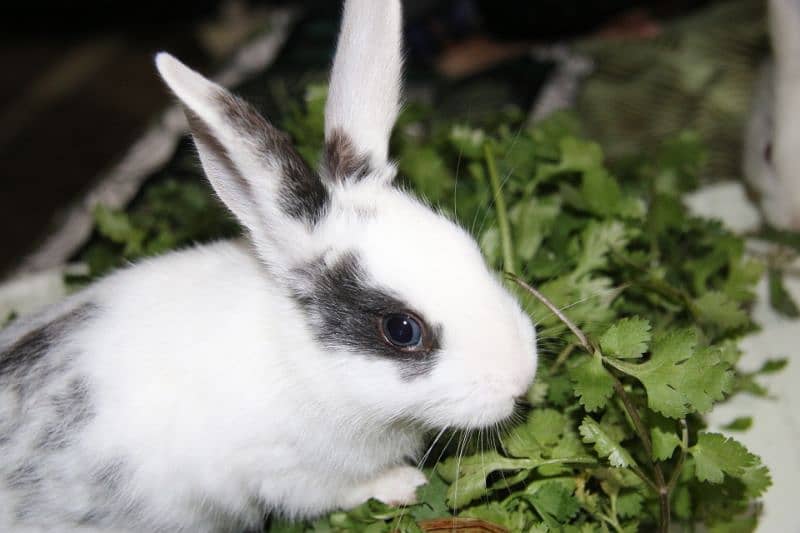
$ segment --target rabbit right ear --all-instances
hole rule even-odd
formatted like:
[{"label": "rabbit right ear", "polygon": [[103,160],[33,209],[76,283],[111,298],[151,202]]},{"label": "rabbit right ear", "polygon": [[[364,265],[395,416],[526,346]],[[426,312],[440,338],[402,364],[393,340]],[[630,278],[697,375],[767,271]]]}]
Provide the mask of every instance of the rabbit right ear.
[{"label": "rabbit right ear", "polygon": [[249,231],[262,258],[276,273],[285,272],[308,259],[313,254],[312,229],[328,208],[328,192],[317,173],[308,167],[291,144],[287,136],[268,123],[253,107],[184,65],[169,54],[159,53],[155,60],[161,76],[183,104],[205,173],[220,198]]},{"label": "rabbit right ear", "polygon": [[330,81],[329,92],[325,112],[326,165],[332,179],[351,179],[371,167],[377,169],[387,166],[389,138],[399,111],[402,65],[402,16],[400,0],[346,0],[344,7],[340,33]]}]

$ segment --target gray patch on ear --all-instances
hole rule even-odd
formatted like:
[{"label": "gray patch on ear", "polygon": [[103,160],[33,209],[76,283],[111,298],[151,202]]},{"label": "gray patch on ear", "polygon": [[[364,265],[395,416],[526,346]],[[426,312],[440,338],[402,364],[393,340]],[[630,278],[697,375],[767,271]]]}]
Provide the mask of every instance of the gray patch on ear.
[{"label": "gray patch on ear", "polygon": [[340,128],[336,128],[331,133],[326,141],[324,150],[322,168],[330,180],[340,182],[361,180],[371,172],[368,158],[366,154],[358,153],[349,135]]},{"label": "gray patch on ear", "polygon": [[191,131],[196,143],[203,145],[204,148],[211,153],[218,163],[223,166],[226,173],[235,179],[237,186],[247,193],[251,198],[253,195],[250,185],[247,181],[241,174],[232,160],[228,151],[221,143],[211,132],[207,124],[195,113],[190,109],[184,106],[184,111]]},{"label": "gray patch on ear", "polygon": [[[306,221],[311,225],[315,225],[324,214],[328,204],[329,196],[317,173],[311,170],[295,149],[287,135],[271,125],[248,103],[226,92],[222,92],[217,95],[217,101],[233,128],[247,140],[254,142],[257,149],[267,164],[275,164],[281,179],[279,205],[286,214],[294,218]],[[200,128],[199,138],[212,150],[222,164],[229,165],[233,175],[237,176],[238,181],[247,183],[247,179],[238,172],[228,152],[214,137],[206,125]],[[193,134],[199,124],[192,125]],[[244,190],[252,193],[248,184]]]},{"label": "gray patch on ear", "polygon": [[343,349],[357,353],[388,359],[397,362],[402,378],[408,380],[428,373],[436,363],[436,357],[441,348],[442,327],[437,324],[427,324],[426,350],[413,352],[394,347],[383,340],[381,329],[382,319],[386,314],[400,312],[412,312],[424,321],[422,316],[390,292],[370,284],[368,278],[354,253],[343,255],[333,266],[328,267],[320,260],[297,273],[310,283],[304,289],[296,291],[294,297],[309,318],[316,340],[328,349]]}]

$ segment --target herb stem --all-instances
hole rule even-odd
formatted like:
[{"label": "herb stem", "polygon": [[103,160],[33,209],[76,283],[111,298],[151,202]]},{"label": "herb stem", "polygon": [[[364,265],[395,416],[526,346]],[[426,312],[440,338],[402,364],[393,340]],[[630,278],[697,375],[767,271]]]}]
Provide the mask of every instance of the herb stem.
[{"label": "herb stem", "polygon": [[662,469],[659,463],[653,459],[652,450],[652,442],[648,432],[639,414],[638,410],[625,390],[620,380],[613,375],[615,391],[621,400],[634,426],[635,430],[641,441],[648,459],[652,466],[655,479],[655,483],[650,482],[650,485],[659,497],[660,517],[659,532],[666,533],[669,531],[671,516],[669,494],[670,490],[665,480]]},{"label": "herb stem", "polygon": [[681,449],[678,461],[672,473],[667,488],[670,493],[675,487],[677,483],[688,452],[688,428],[686,419],[681,419],[679,423],[681,427]]},{"label": "herb stem", "polygon": [[515,274],[511,272],[505,273],[510,279],[529,292],[545,305],[548,309],[562,321],[578,339],[582,347],[590,354],[595,352],[584,333],[557,307],[545,296],[540,292],[520,278]]},{"label": "herb stem", "polygon": [[633,422],[634,428],[644,447],[648,457],[652,462],[652,442],[648,432],[637,410],[630,397],[625,390],[621,382],[617,377],[612,375],[614,382],[614,387],[615,391],[622,402],[625,409]]},{"label": "herb stem", "polygon": [[483,144],[484,153],[495,205],[501,241],[501,245],[503,260],[503,270],[512,274],[516,274],[512,240],[510,227],[505,200],[502,194],[501,185],[497,171],[494,157],[490,141]]},{"label": "herb stem", "polygon": [[632,465],[631,468],[636,475],[647,485],[656,493],[658,493],[659,489],[655,482],[650,479],[641,468],[637,465]]},{"label": "herb stem", "polygon": [[549,371],[550,375],[554,375],[558,369],[569,357],[574,350],[578,346],[575,342],[567,344],[564,349],[559,353],[554,363]]}]

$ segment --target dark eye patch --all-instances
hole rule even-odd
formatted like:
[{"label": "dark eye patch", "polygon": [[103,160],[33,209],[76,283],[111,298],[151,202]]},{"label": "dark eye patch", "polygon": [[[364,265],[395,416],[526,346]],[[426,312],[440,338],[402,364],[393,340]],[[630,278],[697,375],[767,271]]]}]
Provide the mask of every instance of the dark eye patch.
[{"label": "dark eye patch", "polygon": [[[370,283],[355,254],[349,253],[342,256],[333,266],[327,267],[321,260],[301,270],[300,275],[310,282],[300,290],[295,291],[295,298],[309,318],[316,340],[329,349],[342,349],[397,361],[403,378],[408,379],[425,374],[434,366],[436,355],[441,347],[441,326],[437,324],[427,324],[419,314],[413,312],[408,304],[389,292]],[[398,314],[414,316],[419,321],[424,337],[413,349],[386,341],[384,329],[387,320]]]}]

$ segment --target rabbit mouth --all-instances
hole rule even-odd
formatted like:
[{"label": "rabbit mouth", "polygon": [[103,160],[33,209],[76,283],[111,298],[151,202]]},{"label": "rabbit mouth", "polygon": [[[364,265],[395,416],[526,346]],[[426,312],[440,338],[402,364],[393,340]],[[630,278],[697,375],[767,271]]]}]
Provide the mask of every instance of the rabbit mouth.
[{"label": "rabbit mouth", "polygon": [[463,414],[453,421],[449,426],[465,430],[478,430],[502,426],[512,422],[517,414],[521,403],[515,398],[510,396],[502,400],[497,400],[476,405],[475,404],[464,406]]}]

